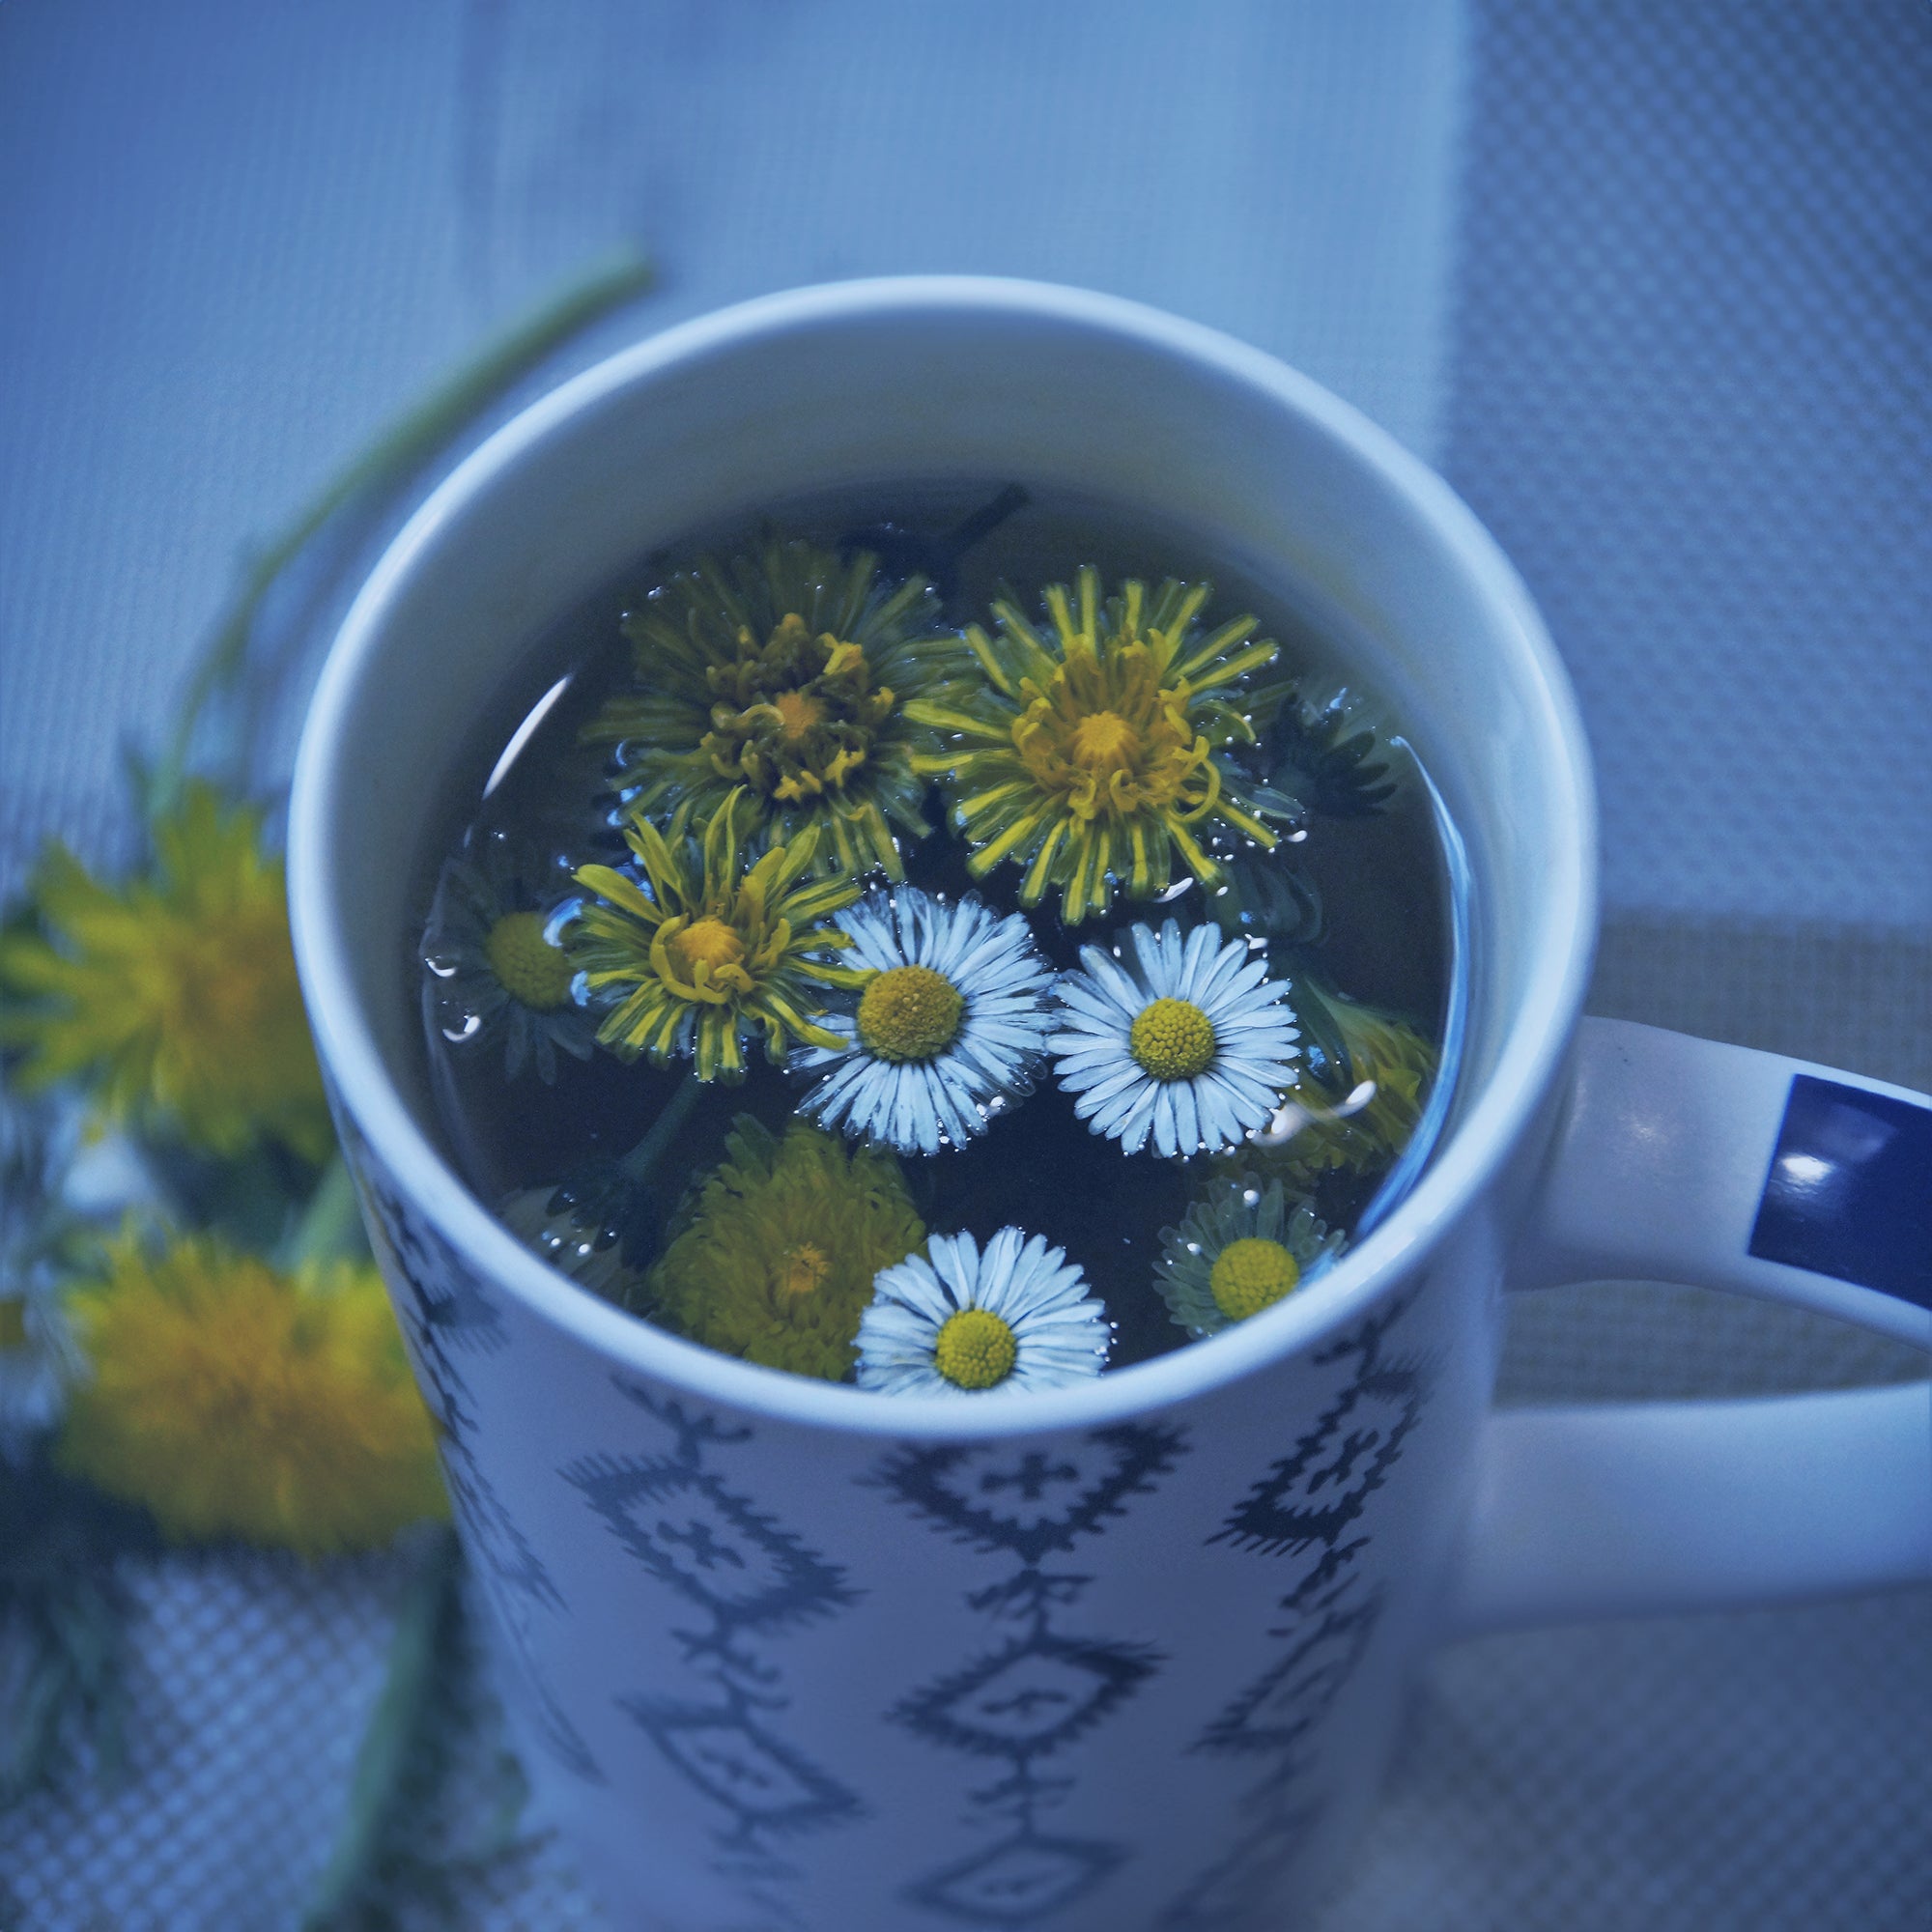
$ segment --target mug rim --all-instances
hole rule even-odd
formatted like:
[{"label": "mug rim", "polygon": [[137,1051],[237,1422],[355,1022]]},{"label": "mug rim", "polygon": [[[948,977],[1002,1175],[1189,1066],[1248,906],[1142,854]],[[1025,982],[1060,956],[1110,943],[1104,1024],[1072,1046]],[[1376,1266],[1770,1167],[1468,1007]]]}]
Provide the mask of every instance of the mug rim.
[{"label": "mug rim", "polygon": [[[1445,480],[1360,412],[1275,356],[1207,327],[1128,299],[1058,285],[996,277],[931,275],[845,280],[767,295],[689,320],[620,350],[532,402],[464,459],[416,509],[367,577],[330,646],[301,730],[289,809],[288,882],[295,952],[317,1047],[336,1102],[379,1161],[469,1267],[603,1355],[612,1368],[673,1383],[693,1396],[791,1424],[910,1440],[962,1440],[1096,1427],[1179,1405],[1309,1350],[1370,1307],[1450,1232],[1525,1132],[1563,1062],[1579,1014],[1597,932],[1595,799],[1587,746],[1570,682],[1525,586],[1493,539]],[[1308,1290],[1215,1336],[1075,1385],[1036,1392],[991,1390],[972,1398],[878,1394],[733,1359],[629,1316],[554,1268],[517,1239],[457,1175],[404,1101],[358,1000],[344,935],[327,911],[348,719],[359,681],[386,648],[385,617],[424,554],[547,438],[633,386],[661,381],[682,365],[758,339],[917,311],[1041,318],[1132,340],[1264,392],[1341,444],[1439,534],[1492,615],[1495,646],[1506,653],[1567,831],[1534,896],[1525,996],[1507,1016],[1490,1073],[1401,1205]]]}]

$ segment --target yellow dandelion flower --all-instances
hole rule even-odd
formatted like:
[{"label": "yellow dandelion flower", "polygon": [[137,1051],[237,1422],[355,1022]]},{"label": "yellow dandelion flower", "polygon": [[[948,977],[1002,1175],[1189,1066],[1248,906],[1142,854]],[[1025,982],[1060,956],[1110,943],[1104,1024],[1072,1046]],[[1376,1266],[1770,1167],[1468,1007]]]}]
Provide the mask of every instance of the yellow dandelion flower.
[{"label": "yellow dandelion flower", "polygon": [[858,898],[860,886],[847,876],[810,877],[819,834],[812,828],[768,850],[746,869],[739,833],[744,793],[734,790],[713,813],[700,841],[689,833],[691,807],[682,808],[665,836],[647,821],[633,822],[625,834],[642,876],[603,866],[584,867],[575,876],[595,897],[569,923],[567,947],[592,999],[608,1006],[597,1038],[625,1059],[645,1055],[656,1065],[694,1054],[700,1081],[743,1079],[748,1041],[761,1035],[767,1059],[781,1063],[788,1038],[815,1046],[838,1046],[838,1037],[812,1022],[825,1010],[819,987],[859,988],[869,975],[838,965],[830,955],[852,942],[824,922]]},{"label": "yellow dandelion flower", "polygon": [[156,824],[154,871],[117,890],[98,881],[62,846],[51,849],[33,887],[39,927],[0,939],[0,1043],[27,1049],[18,1076],[29,1090],[78,1077],[93,1081],[102,1114],[110,1119],[169,1119],[186,1138],[219,1154],[239,1153],[263,1134],[279,1139],[310,1160],[326,1159],[333,1138],[298,988],[287,923],[283,866],[261,850],[259,814],[243,805],[224,810],[213,788],[194,782],[174,813]]},{"label": "yellow dandelion flower", "polygon": [[208,1236],[185,1236],[155,1254],[130,1236],[109,1244],[100,1278],[69,1291],[66,1303],[87,1369],[72,1395],[56,1452],[63,1467],[117,1497],[145,1506],[174,1540],[239,1538],[314,1556],[378,1546],[407,1524],[447,1509],[436,1464],[433,1426],[411,1378],[389,1305],[374,1266],[344,1262],[308,1264],[290,1274]]},{"label": "yellow dandelion flower", "polygon": [[584,733],[590,742],[619,745],[620,792],[632,813],[649,818],[689,799],[700,822],[737,786],[749,800],[746,836],[755,842],[787,842],[809,829],[821,833],[817,863],[854,873],[879,867],[895,879],[904,875],[894,828],[915,841],[930,832],[921,812],[927,784],[915,771],[911,753],[926,736],[909,724],[907,701],[934,694],[969,668],[958,637],[936,630],[938,601],[923,577],[895,586],[879,582],[877,558],[864,552],[844,563],[836,554],[794,539],[721,564],[709,557],[675,575],[623,623],[634,651],[635,687],[609,701]]},{"label": "yellow dandelion flower", "polygon": [[892,1154],[874,1147],[850,1151],[838,1137],[795,1122],[779,1141],[749,1116],[740,1118],[726,1141],[727,1159],[705,1180],[677,1234],[650,1273],[650,1288],[661,1315],[691,1338],[726,1353],[795,1373],[838,1381],[855,1366],[857,1332],[879,1271],[923,1250],[925,1234]]},{"label": "yellow dandelion flower", "polygon": [[1258,620],[1242,615],[1206,634],[1196,623],[1212,586],[1168,581],[1151,596],[1134,580],[1102,603],[1098,573],[1088,567],[1077,575],[1077,613],[1065,585],[1044,592],[1053,635],[1041,635],[1010,601],[996,601],[997,639],[975,624],[965,636],[987,679],[976,693],[915,699],[906,714],[947,737],[943,749],[915,754],[914,769],[945,779],[955,821],[973,847],[969,868],[979,878],[1009,858],[1026,867],[1018,897],[1029,907],[1057,885],[1068,925],[1107,910],[1117,881],[1131,897],[1148,897],[1167,890],[1175,855],[1203,883],[1218,882],[1222,868],[1202,845],[1197,829],[1215,821],[1267,847],[1276,842],[1238,774],[1218,753],[1233,742],[1253,743],[1253,724],[1234,696],[1242,679],[1276,657],[1272,639],[1251,639]]},{"label": "yellow dandelion flower", "polygon": [[1414,1131],[1433,1086],[1440,1051],[1414,1028],[1388,1011],[1350,1000],[1299,976],[1294,982],[1309,1048],[1274,1127],[1255,1137],[1242,1155],[1294,1189],[1308,1190],[1326,1173],[1375,1174],[1393,1163]]}]

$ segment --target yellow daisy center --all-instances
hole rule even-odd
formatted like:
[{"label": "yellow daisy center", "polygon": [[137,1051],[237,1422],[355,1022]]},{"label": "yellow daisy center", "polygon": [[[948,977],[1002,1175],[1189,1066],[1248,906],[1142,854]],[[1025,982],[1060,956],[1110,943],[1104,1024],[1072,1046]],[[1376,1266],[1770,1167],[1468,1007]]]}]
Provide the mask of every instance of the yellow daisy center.
[{"label": "yellow daisy center", "polygon": [[1136,1063],[1155,1080],[1165,1082],[1194,1079],[1207,1070],[1214,1059],[1217,1043],[1212,1024],[1203,1009],[1191,1002],[1166,997],[1155,1000],[1134,1019],[1129,1036],[1129,1052]]},{"label": "yellow daisy center", "polygon": [[667,941],[667,948],[677,967],[687,980],[695,980],[696,969],[700,964],[710,969],[715,976],[721,969],[742,964],[745,954],[744,940],[731,924],[716,917],[706,917],[696,921]]},{"label": "yellow daisy center", "polygon": [[1213,1261],[1208,1285],[1217,1307],[1232,1321],[1243,1320],[1285,1296],[1298,1284],[1300,1267],[1291,1252],[1279,1242],[1260,1237],[1243,1237],[1229,1244]]},{"label": "yellow daisy center", "polygon": [[1100,709],[1082,718],[1072,733],[1069,749],[1073,761],[1088,771],[1108,772],[1128,768],[1144,750],[1141,733],[1130,722],[1112,710]]},{"label": "yellow daisy center", "polygon": [[940,1329],[934,1347],[934,1364],[940,1374],[960,1388],[971,1390],[988,1389],[1005,1379],[1016,1363],[1017,1344],[1011,1327],[1002,1318],[985,1309],[970,1308],[952,1315]]},{"label": "yellow daisy center", "polygon": [[831,1271],[831,1260],[822,1247],[810,1242],[804,1242],[790,1248],[783,1253],[777,1271],[776,1290],[781,1301],[789,1301],[810,1294],[821,1287]]},{"label": "yellow daisy center", "polygon": [[526,1008],[541,1011],[554,1009],[569,1003],[573,970],[564,952],[545,939],[543,916],[531,911],[512,912],[496,921],[485,937],[484,952],[489,967],[505,991]]},{"label": "yellow daisy center", "polygon": [[964,1012],[964,997],[947,977],[924,966],[909,965],[882,971],[867,984],[857,1010],[857,1030],[861,1041],[875,1057],[894,1062],[923,1061],[943,1052],[957,1036]]},{"label": "yellow daisy center", "polygon": [[781,719],[781,735],[786,742],[795,743],[825,720],[826,708],[822,701],[809,693],[794,691],[781,691],[773,696],[772,703]]}]

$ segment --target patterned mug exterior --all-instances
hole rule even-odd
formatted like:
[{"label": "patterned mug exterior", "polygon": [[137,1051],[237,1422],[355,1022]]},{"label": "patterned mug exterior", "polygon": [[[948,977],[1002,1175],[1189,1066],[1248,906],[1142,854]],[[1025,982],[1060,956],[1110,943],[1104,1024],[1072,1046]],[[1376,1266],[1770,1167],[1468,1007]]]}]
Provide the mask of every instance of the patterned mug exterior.
[{"label": "patterned mug exterior", "polygon": [[[493,1613],[546,1795],[621,1926],[681,1931],[1287,1926],[1320,1889],[1375,1790],[1408,1666],[1430,1636],[1465,1515],[1494,1370],[1502,1261],[1542,1150],[1584,978],[1594,916],[1589,776],[1565,683],[1521,586],[1443,485],[1351,411],[1264,355],[1128,303],[1035,286],[942,278],[806,291],[691,324],[591,371],[502,431],[430,499],[365,588],[324,676],[298,774],[291,846],[298,955],[352,1165],[442,1445],[460,1532]],[[497,688],[546,624],[639,551],[725,507],[872,475],[1036,479],[1162,507],[1259,557],[1363,638],[1471,845],[1480,968],[1457,1117],[1415,1192],[1323,1280],[1222,1337],[1070,1391],[943,1401],[879,1398],[727,1361],[632,1321],[550,1273],[469,1197],[437,1148],[403,973],[415,828],[433,824],[470,706]]]}]

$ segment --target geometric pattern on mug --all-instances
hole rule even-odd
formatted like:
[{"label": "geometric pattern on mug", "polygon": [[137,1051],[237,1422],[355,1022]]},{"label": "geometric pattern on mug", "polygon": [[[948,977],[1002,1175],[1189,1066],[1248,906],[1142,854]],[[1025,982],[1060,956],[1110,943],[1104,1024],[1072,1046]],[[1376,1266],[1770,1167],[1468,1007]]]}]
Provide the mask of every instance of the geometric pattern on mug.
[{"label": "geometric pattern on mug", "polygon": [[1153,1655],[1143,1648],[1063,1636],[1042,1626],[1010,1639],[1007,1645],[903,1701],[895,1715],[919,1736],[935,1745],[982,1755],[1041,1755],[1063,1747],[1101,1720],[1154,1670]]},{"label": "geometric pattern on mug", "polygon": [[902,1698],[889,1715],[929,1746],[980,1759],[1005,1760],[1007,1776],[969,1794],[974,1827],[1005,1826],[993,1842],[918,1879],[900,1894],[910,1904],[958,1923],[1005,1927],[1032,1926],[1090,1893],[1126,1861],[1127,1848],[1116,1842],[1076,1838],[1045,1829],[1041,1819],[1074,1789],[1074,1779],[1048,1771],[1053,1756],[1105,1721],[1166,1660],[1151,1648],[1065,1629],[1064,1615],[1076,1607],[1092,1577],[1043,1566],[1110,1527],[1132,1496],[1150,1492],[1184,1451],[1179,1431],[1150,1424],[1125,1424],[1039,1444],[909,1445],[894,1452],[867,1482],[888,1489],[936,1529],[987,1554],[1015,1558],[1019,1566],[968,1593],[968,1606],[1017,1626],[1005,1640]]},{"label": "geometric pattern on mug", "polygon": [[958,1922],[998,1927],[1025,1927],[1072,1903],[1109,1876],[1125,1856],[1119,1846],[1061,1837],[1025,1829],[997,1845],[920,1881],[904,1893],[910,1902]]},{"label": "geometric pattern on mug", "polygon": [[732,1709],[717,1705],[690,1705],[634,1696],[619,1701],[698,1791],[734,1815],[738,1842],[752,1836],[757,1828],[803,1829],[857,1812],[853,1796],[825,1776],[761,1723],[755,1707],[748,1697]]},{"label": "geometric pattern on mug", "polygon": [[1386,1355],[1384,1339],[1408,1307],[1406,1298],[1310,1358],[1317,1367],[1353,1359],[1354,1372],[1312,1427],[1233,1510],[1209,1543],[1225,1542],[1269,1554],[1297,1553],[1319,1544],[1331,1550],[1386,1479],[1421,1414],[1425,1372],[1419,1363]]},{"label": "geometric pattern on mug", "polygon": [[404,1286],[393,1298],[406,1346],[438,1425],[440,1453],[453,1515],[518,1673],[526,1713],[545,1750],[559,1766],[585,1782],[603,1783],[603,1774],[583,1738],[561,1708],[536,1658],[532,1618],[535,1608],[560,1613],[566,1607],[548,1572],[509,1514],[478,1461],[473,1397],[459,1356],[497,1352],[507,1342],[502,1316],[474,1274],[436,1230],[418,1217],[389,1180],[353,1122],[343,1114],[343,1146],[363,1198],[374,1209],[373,1242],[387,1280]]},{"label": "geometric pattern on mug", "polygon": [[1371,1496],[1386,1483],[1423,1411],[1430,1382],[1427,1363],[1393,1350],[1389,1338],[1409,1305],[1405,1298],[1310,1357],[1314,1366],[1345,1366],[1349,1372],[1311,1428],[1235,1503],[1209,1542],[1272,1558],[1319,1552],[1280,1603],[1287,1621],[1271,1634],[1288,1647],[1208,1721],[1190,1749],[1261,1761],[1264,1769],[1238,1801],[1244,1821],[1229,1845],[1172,1901],[1157,1922],[1169,1932],[1196,1932],[1252,1922],[1303,1849],[1325,1808],[1313,1778],[1306,1744],[1353,1679],[1383,1613],[1383,1593],[1361,1567],[1372,1538],[1352,1532]]},{"label": "geometric pattern on mug", "polygon": [[715,1463],[718,1453],[752,1445],[753,1434],[613,1375],[612,1385],[669,1434],[662,1454],[584,1455],[560,1471],[622,1548],[656,1580],[701,1615],[697,1626],[671,1631],[692,1688],[680,1694],[634,1690],[614,1700],[690,1788],[724,1815],[712,1834],[714,1874],[738,1888],[749,1904],[781,1924],[800,1922],[782,1889],[800,1874],[773,1842],[792,1833],[852,1822],[865,1814],[859,1798],[784,1738],[775,1722],[790,1705],[780,1666],[765,1651],[811,1622],[840,1613],[860,1600],[844,1573],[736,1489]]},{"label": "geometric pattern on mug", "polygon": [[654,1575],[713,1617],[712,1637],[728,1642],[744,1632],[772,1633],[832,1612],[857,1600],[839,1572],[728,1490],[719,1475],[681,1460],[590,1457],[574,1463],[565,1473],[625,1548]]},{"label": "geometric pattern on mug", "polygon": [[908,1446],[889,1460],[873,1480],[936,1524],[986,1552],[1005,1551],[1033,1566],[1051,1553],[1065,1553],[1082,1537],[1095,1533],[1133,1495],[1171,1466],[1181,1443],[1178,1431],[1130,1423],[1096,1431],[1070,1444],[1056,1439],[1050,1448],[998,1444]]}]

